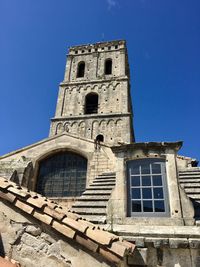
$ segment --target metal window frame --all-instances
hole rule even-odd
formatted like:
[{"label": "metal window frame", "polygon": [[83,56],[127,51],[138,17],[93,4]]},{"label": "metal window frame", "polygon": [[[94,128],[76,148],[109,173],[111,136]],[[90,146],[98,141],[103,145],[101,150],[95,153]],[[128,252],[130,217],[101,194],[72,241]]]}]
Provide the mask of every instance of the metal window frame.
[{"label": "metal window frame", "polygon": [[[128,216],[134,217],[168,217],[169,215],[169,209],[168,188],[167,184],[166,167],[165,161],[164,159],[152,158],[147,158],[149,159],[145,159],[131,160],[127,162],[127,198]],[[150,173],[148,174],[142,174],[141,171],[141,164],[139,167],[139,174],[132,174],[131,171],[131,167],[130,165],[134,166],[134,163],[138,165],[140,164],[140,161],[142,165],[146,162],[147,165],[150,165]],[[164,205],[165,211],[163,212],[156,212],[155,209],[155,201],[164,201]],[[132,211],[132,200],[141,201],[141,212]],[[142,188],[151,188],[151,192],[152,196],[150,199],[143,199],[142,192]],[[153,212],[146,212],[145,213],[143,203],[144,205],[144,201],[152,201],[153,208]],[[153,189],[156,188],[160,188],[162,187],[163,191],[163,198],[154,198]],[[153,185],[153,176],[161,176],[162,182],[162,186],[156,186]],[[150,176],[151,181],[151,185],[149,186],[142,186],[142,177],[146,177],[144,176]],[[153,173],[152,170],[152,163],[156,163],[160,165],[161,167],[161,173]],[[131,193],[132,188],[139,188],[140,190],[140,198],[133,198],[132,195],[132,191]],[[132,177],[137,177],[135,176],[140,177],[140,185],[138,186],[133,186],[131,185],[131,181]]]},{"label": "metal window frame", "polygon": [[[82,156],[72,152],[66,151],[64,152],[57,153],[43,160],[39,164],[39,169],[37,179],[36,191],[46,196],[54,198],[77,197],[81,195],[85,190],[86,186],[87,166],[87,159]],[[48,189],[46,187],[47,185]]]}]

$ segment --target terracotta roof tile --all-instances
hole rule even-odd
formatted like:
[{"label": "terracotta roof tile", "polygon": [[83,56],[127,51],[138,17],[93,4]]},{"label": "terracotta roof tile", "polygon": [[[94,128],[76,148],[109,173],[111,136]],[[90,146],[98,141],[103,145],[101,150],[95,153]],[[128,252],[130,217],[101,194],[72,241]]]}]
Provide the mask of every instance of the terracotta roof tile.
[{"label": "terracotta roof tile", "polygon": [[88,226],[81,224],[78,220],[78,222],[72,219],[67,217],[68,218],[65,218],[61,221],[64,223],[68,226],[69,226],[75,229],[76,230],[81,231],[79,232],[85,233],[86,229],[90,226]]},{"label": "terracotta roof tile", "polygon": [[75,239],[78,243],[82,245],[92,251],[95,252],[98,250],[99,246],[99,245],[88,238],[80,235],[78,234],[76,234]]},{"label": "terracotta roof tile", "polygon": [[51,225],[52,220],[53,220],[51,216],[44,214],[35,210],[33,214],[34,217],[39,220],[49,225],[50,223]]},{"label": "terracotta roof tile", "polygon": [[48,214],[49,215],[55,219],[60,220],[62,220],[65,216],[65,214],[64,213],[60,213],[48,206],[45,206],[44,209],[44,213]]},{"label": "terracotta roof tile", "polygon": [[34,208],[29,205],[28,205],[25,203],[17,199],[15,203],[15,206],[27,213],[30,214],[33,212]]},{"label": "terracotta roof tile", "polygon": [[0,198],[2,198],[12,203],[13,201],[14,203],[14,201],[16,198],[17,197],[13,194],[8,192],[4,193],[0,191]]},{"label": "terracotta roof tile", "polygon": [[55,208],[56,211],[62,214],[64,214],[68,217],[72,219],[77,220],[81,218],[81,216],[73,212],[72,212],[68,209],[64,207],[60,208],[62,207],[59,206]]},{"label": "terracotta roof tile", "polygon": [[81,219],[78,220],[79,224],[87,226],[91,228],[92,229],[98,228],[94,225],[94,224],[88,221]]},{"label": "terracotta roof tile", "polygon": [[119,263],[121,259],[112,253],[107,250],[106,248],[100,247],[99,249],[99,253],[105,258],[109,261],[113,262],[117,264]]},{"label": "terracotta roof tile", "polygon": [[41,208],[47,205],[47,204],[44,197],[42,197],[35,195],[37,196],[31,197],[30,197],[27,199],[27,203],[29,203],[36,207]]},{"label": "terracotta roof tile", "polygon": [[8,182],[9,181],[3,178],[1,178],[0,183],[0,188],[6,189],[7,188],[10,186],[12,185]]},{"label": "terracotta roof tile", "polygon": [[[131,249],[129,245],[129,247],[124,244],[124,243],[120,241],[117,241],[112,243],[110,248],[108,248],[108,250],[113,252],[117,255],[121,255],[119,256],[123,257],[128,253],[132,252],[132,247]],[[132,246],[135,248],[135,245]]]},{"label": "terracotta roof tile", "polygon": [[83,218],[81,216],[76,214],[77,213],[67,212],[66,213],[67,217],[72,218],[70,219],[78,220]]},{"label": "terracotta roof tile", "polygon": [[25,197],[27,197],[31,195],[27,192],[29,191],[22,190],[21,187],[16,187],[10,186],[12,187],[7,188],[8,191],[13,193],[24,198]]},{"label": "terracotta roof tile", "polygon": [[0,178],[0,198],[1,198],[12,203],[21,210],[29,214],[30,214],[38,220],[50,226],[54,229],[70,239],[74,239],[76,242],[92,251],[100,254],[108,260],[112,262],[117,263],[128,253],[132,253],[136,246],[126,241],[119,240],[119,237],[109,232],[98,229],[98,226],[84,219],[80,216],[64,207],[60,206],[55,202],[34,192],[29,192],[26,188],[22,188],[9,181],[1,177]]},{"label": "terracotta roof tile", "polygon": [[71,239],[73,239],[75,235],[75,231],[65,225],[62,224],[56,221],[53,221],[52,226],[54,229],[63,234],[67,237]]},{"label": "terracotta roof tile", "polygon": [[59,205],[53,201],[49,200],[50,199],[45,198],[45,202],[46,202],[49,208],[54,209]]},{"label": "terracotta roof tile", "polygon": [[0,266],[3,267],[16,267],[20,265],[14,264],[10,261],[5,259],[5,258],[0,257]]},{"label": "terracotta roof tile", "polygon": [[99,243],[103,245],[110,245],[112,241],[117,240],[119,240],[119,237],[108,232],[97,229],[93,229],[95,230],[89,228],[86,232],[86,236]]},{"label": "terracotta roof tile", "polygon": [[125,240],[122,240],[122,245],[125,246],[126,246],[127,250],[128,248],[129,253],[133,253],[134,249],[135,251],[136,245]]}]

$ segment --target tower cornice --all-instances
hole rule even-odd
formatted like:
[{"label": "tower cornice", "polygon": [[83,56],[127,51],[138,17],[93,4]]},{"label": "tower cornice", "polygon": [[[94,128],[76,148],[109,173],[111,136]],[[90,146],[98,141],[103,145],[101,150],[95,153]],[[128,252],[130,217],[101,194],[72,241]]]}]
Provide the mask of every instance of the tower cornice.
[{"label": "tower cornice", "polygon": [[101,84],[103,82],[116,82],[125,81],[129,81],[129,80],[128,76],[124,76],[120,77],[114,77],[103,79],[90,80],[74,81],[64,81],[60,83],[61,88],[62,86],[73,85],[78,85],[93,84],[97,83]]}]

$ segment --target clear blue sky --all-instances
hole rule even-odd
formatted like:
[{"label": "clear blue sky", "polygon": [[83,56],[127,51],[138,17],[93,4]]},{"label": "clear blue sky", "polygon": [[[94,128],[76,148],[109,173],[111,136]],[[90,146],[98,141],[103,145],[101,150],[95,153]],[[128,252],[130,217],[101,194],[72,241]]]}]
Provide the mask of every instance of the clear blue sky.
[{"label": "clear blue sky", "polygon": [[134,116],[134,125],[137,142],[150,141],[169,141],[184,140],[184,145],[180,153],[184,155],[200,159],[200,14],[200,0],[195,0],[64,0],[0,0],[0,138],[0,155],[48,137],[50,118],[54,116],[58,88],[58,84],[63,80],[66,56],[68,46],[95,42],[104,40],[123,39],[127,40],[131,73],[131,82]]}]

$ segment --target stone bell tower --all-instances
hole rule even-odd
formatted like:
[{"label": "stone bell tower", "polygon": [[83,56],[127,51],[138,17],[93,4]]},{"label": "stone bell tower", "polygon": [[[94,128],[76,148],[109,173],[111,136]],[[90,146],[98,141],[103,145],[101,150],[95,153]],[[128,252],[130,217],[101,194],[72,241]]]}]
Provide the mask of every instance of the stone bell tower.
[{"label": "stone bell tower", "polygon": [[130,143],[134,141],[134,135],[132,123],[132,109],[130,91],[129,68],[126,44],[124,40],[118,40],[120,41],[102,42],[94,44],[75,46],[69,48],[69,52],[67,59],[64,81],[60,85],[55,117],[51,121],[50,136],[59,134],[66,132],[93,140],[95,139],[110,145],[116,145],[124,143]]}]

